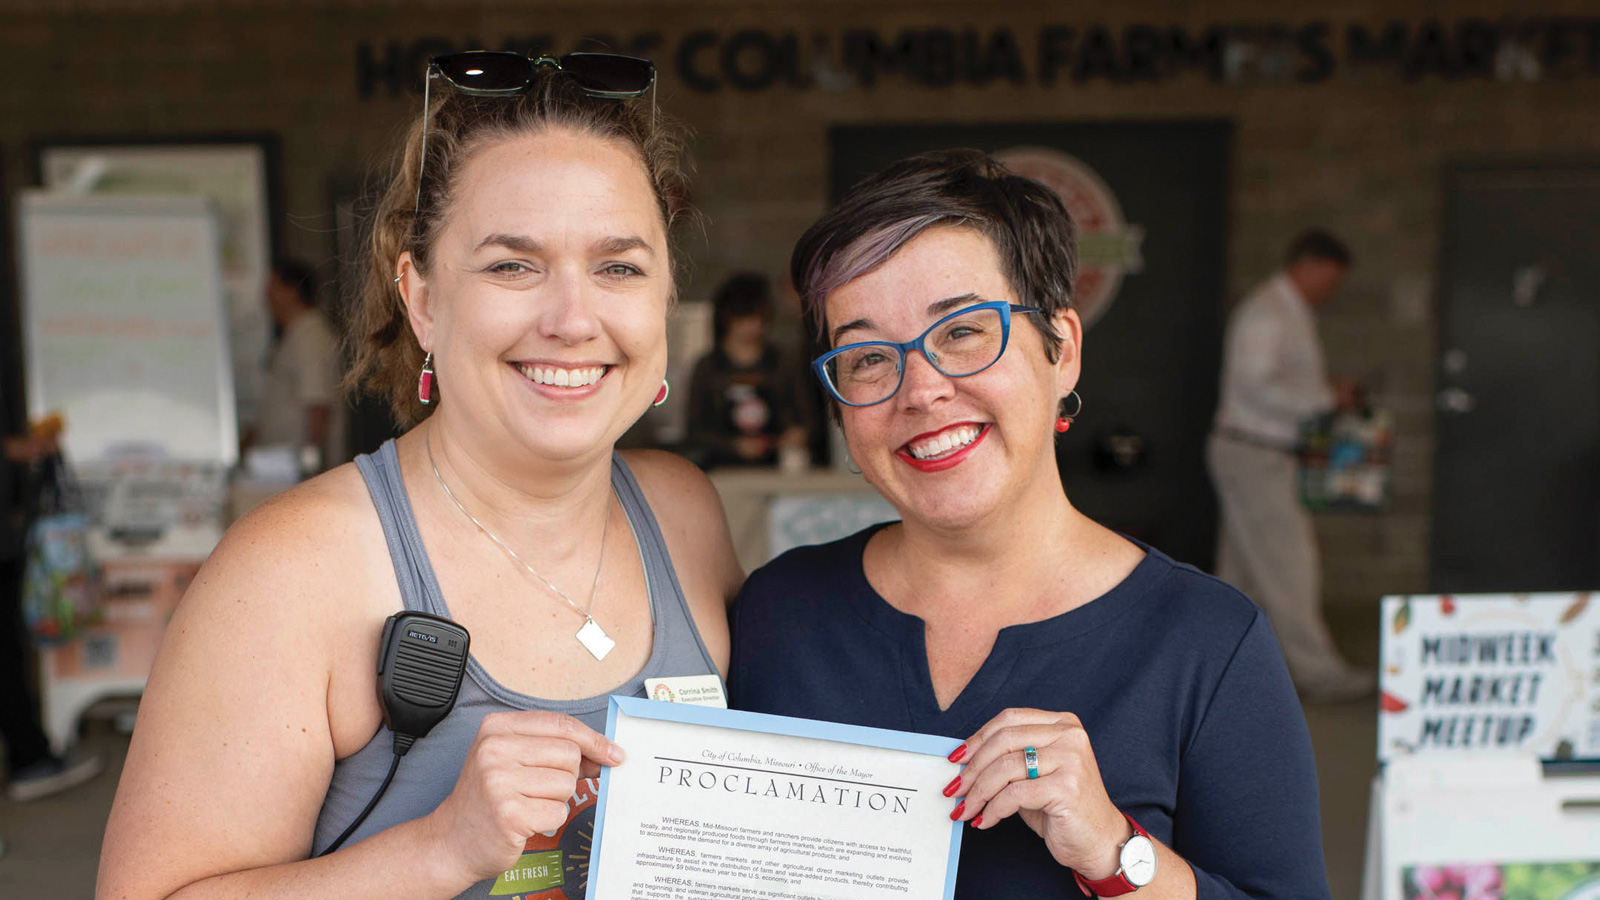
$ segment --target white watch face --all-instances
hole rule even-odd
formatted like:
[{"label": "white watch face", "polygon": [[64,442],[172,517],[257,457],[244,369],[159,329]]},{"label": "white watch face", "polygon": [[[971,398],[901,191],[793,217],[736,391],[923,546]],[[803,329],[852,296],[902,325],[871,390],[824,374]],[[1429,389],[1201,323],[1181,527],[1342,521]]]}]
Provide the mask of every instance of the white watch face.
[{"label": "white watch face", "polygon": [[1129,883],[1138,888],[1149,884],[1155,876],[1157,860],[1154,844],[1143,835],[1136,834],[1123,845],[1120,854],[1120,861],[1122,873]]}]

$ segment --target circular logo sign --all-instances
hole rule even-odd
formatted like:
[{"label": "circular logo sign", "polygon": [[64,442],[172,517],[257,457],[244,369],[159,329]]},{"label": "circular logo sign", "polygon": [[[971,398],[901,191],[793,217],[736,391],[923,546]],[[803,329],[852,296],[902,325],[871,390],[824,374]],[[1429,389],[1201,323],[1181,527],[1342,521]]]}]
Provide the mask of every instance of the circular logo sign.
[{"label": "circular logo sign", "polygon": [[993,155],[1015,173],[1040,182],[1059,196],[1076,226],[1078,266],[1074,287],[1074,304],[1086,329],[1110,308],[1124,275],[1142,270],[1141,245],[1145,230],[1126,222],[1119,204],[1107,184],[1087,165],[1069,154],[1049,148],[1022,146],[1001,151]]}]

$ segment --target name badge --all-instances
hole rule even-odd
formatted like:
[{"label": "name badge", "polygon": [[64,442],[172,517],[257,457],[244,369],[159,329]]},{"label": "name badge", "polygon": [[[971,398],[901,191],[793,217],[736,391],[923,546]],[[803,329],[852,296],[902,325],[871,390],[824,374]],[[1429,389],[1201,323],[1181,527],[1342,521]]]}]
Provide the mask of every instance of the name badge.
[{"label": "name badge", "polygon": [[646,697],[652,700],[723,708],[727,708],[727,702],[720,677],[715,674],[697,675],[646,679],[644,683]]}]

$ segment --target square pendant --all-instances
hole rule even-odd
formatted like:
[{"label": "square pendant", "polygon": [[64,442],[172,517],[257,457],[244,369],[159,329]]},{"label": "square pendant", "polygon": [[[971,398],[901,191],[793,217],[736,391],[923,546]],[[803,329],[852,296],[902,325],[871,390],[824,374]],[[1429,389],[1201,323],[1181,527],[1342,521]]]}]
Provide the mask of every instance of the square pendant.
[{"label": "square pendant", "polygon": [[598,660],[603,660],[614,647],[615,643],[593,619],[588,619],[583,627],[576,632],[576,639]]}]

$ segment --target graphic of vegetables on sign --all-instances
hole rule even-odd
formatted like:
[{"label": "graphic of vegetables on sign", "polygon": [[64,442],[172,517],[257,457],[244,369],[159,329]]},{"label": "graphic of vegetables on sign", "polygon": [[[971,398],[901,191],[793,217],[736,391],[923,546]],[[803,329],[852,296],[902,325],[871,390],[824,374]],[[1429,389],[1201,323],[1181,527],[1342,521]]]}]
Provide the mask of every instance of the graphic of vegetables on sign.
[{"label": "graphic of vegetables on sign", "polygon": [[1446,864],[1425,864],[1402,868],[1402,900],[1600,900],[1600,862],[1544,862],[1499,864],[1474,862]]},{"label": "graphic of vegetables on sign", "polygon": [[1404,895],[1407,900],[1502,900],[1503,874],[1500,866],[1489,864],[1466,864],[1462,865],[1422,865],[1404,870]]},{"label": "graphic of vegetables on sign", "polygon": [[[1408,596],[1402,602],[1394,615],[1391,625],[1394,635],[1402,634],[1410,626],[1412,617],[1411,601]],[[1408,709],[1409,705],[1405,700],[1389,691],[1385,690],[1380,692],[1379,702],[1380,710],[1385,713],[1400,713]],[[1387,664],[1387,673],[1392,676],[1399,676],[1401,667],[1398,656]]]},{"label": "graphic of vegetables on sign", "polygon": [[[1388,690],[1382,690],[1378,695],[1378,709],[1384,713],[1404,713],[1412,705]],[[1406,597],[1405,601],[1400,602],[1400,609],[1395,610],[1395,617],[1391,624],[1395,634],[1404,634],[1406,628],[1411,628],[1411,597]],[[1389,676],[1398,676],[1402,668],[1400,655],[1396,654],[1389,662]],[[1446,595],[1439,607],[1447,614],[1456,611],[1456,604]]]},{"label": "graphic of vegetables on sign", "polygon": [[1563,625],[1570,624],[1585,612],[1590,600],[1590,592],[1582,592],[1577,594],[1572,604],[1559,616],[1559,624]]}]

